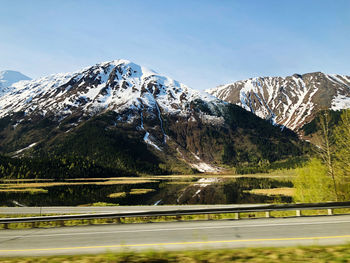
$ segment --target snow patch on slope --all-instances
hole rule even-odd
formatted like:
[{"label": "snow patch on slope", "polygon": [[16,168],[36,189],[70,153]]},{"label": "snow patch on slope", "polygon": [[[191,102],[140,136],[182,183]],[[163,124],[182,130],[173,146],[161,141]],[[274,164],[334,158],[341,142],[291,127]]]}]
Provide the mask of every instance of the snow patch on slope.
[{"label": "snow patch on slope", "polygon": [[192,162],[187,162],[191,167],[196,169],[201,172],[210,172],[215,173],[220,171],[220,168],[216,167],[213,166],[207,163],[206,163],[200,159],[200,157],[193,153],[192,154],[195,158],[197,161],[196,163]]},{"label": "snow patch on slope", "polygon": [[334,110],[339,110],[346,109],[350,108],[350,97],[348,97],[344,95],[339,94],[333,99],[331,109]]},{"label": "snow patch on slope", "polygon": [[238,105],[262,118],[271,120],[272,122],[291,129],[297,130],[304,124],[312,120],[315,113],[319,110],[329,106],[331,103],[331,109],[337,110],[339,109],[350,108],[349,102],[350,98],[350,76],[332,74],[331,75],[318,72],[301,75],[297,74],[283,78],[281,77],[265,77],[253,78],[220,86],[206,91],[221,99]]},{"label": "snow patch on slope", "polygon": [[148,144],[152,146],[159,151],[162,151],[162,149],[160,149],[152,140],[151,142],[150,135],[147,131],[144,137],[144,141]]},{"label": "snow patch on slope", "polygon": [[[164,76],[158,74],[153,71],[126,60],[113,60],[115,61],[101,63],[94,66],[78,71],[70,73],[57,74],[31,81],[17,83],[12,86],[13,90],[4,98],[0,98],[0,117],[4,116],[10,112],[23,111],[27,113],[34,111],[42,113],[52,113],[56,115],[69,115],[76,109],[81,109],[85,112],[92,114],[105,110],[113,110],[120,113],[126,109],[138,110],[142,108],[156,110],[161,127],[163,126],[162,121],[161,114],[166,113],[171,114],[188,115],[188,103],[197,99],[199,99],[207,103],[211,103],[215,102],[224,103],[213,96],[203,92],[193,90],[183,84]],[[166,137],[163,128],[164,140]]]},{"label": "snow patch on slope", "polygon": [[28,146],[17,151],[14,153],[17,155],[24,151],[29,149],[33,147],[38,143],[36,142],[37,143],[33,143]]}]

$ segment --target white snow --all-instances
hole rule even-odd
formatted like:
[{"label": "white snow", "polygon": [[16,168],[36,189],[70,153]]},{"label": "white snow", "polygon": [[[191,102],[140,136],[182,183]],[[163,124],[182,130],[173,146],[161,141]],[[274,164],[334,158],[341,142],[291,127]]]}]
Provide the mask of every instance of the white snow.
[{"label": "white snow", "polygon": [[350,97],[348,97],[344,95],[339,94],[333,99],[331,109],[333,110],[337,110],[346,109],[350,108]]},{"label": "white snow", "polygon": [[[49,112],[59,115],[66,115],[71,113],[70,107],[76,107],[93,114],[105,110],[114,110],[120,113],[126,109],[137,109],[144,108],[149,111],[156,110],[161,128],[164,136],[164,141],[166,139],[161,114],[178,114],[186,116],[189,110],[188,106],[190,102],[196,99],[200,99],[208,103],[224,103],[213,96],[207,93],[194,90],[180,83],[165,76],[160,75],[154,71],[138,65],[126,60],[121,59],[103,63],[71,73],[61,73],[41,78],[36,80],[16,83],[12,86],[12,90],[4,97],[0,98],[0,117],[4,116],[10,112],[22,111],[27,112],[35,110],[41,112]],[[113,69],[115,75],[114,79],[110,79]],[[73,91],[72,89],[75,83],[79,83]],[[37,105],[33,109],[32,105]]]},{"label": "white snow", "polygon": [[144,137],[144,141],[148,144],[152,146],[159,151],[161,151],[163,150],[159,148],[155,143],[150,140],[150,135],[147,131]]},{"label": "white snow", "polygon": [[[300,87],[299,88],[294,90],[294,91],[298,92],[298,95],[293,97],[298,99],[296,103],[289,103],[288,108],[290,114],[287,117],[283,123],[283,125],[288,127],[292,129],[295,129],[298,123],[299,122],[293,121],[292,122],[292,118],[297,118],[297,119],[301,116],[299,112],[297,112],[302,105],[304,103],[304,99],[307,95],[308,91],[305,84],[303,80],[302,80],[293,76],[293,80],[295,81],[296,87]],[[295,112],[299,113],[295,115],[294,114]]]},{"label": "white snow", "polygon": [[33,147],[38,143],[36,142],[37,143],[33,143],[26,147],[19,150],[14,153],[17,154],[18,154],[24,151]]},{"label": "white snow", "polygon": [[212,184],[220,182],[218,178],[203,178],[199,179],[196,183],[197,184],[193,184],[193,186],[196,186],[201,188],[199,189],[194,193],[196,194],[193,194],[192,198],[199,194],[202,190],[204,188]]},{"label": "white snow", "polygon": [[159,204],[161,204],[159,203],[163,200],[161,199],[157,201],[154,203],[154,206],[157,206]]},{"label": "white snow", "polygon": [[220,168],[216,167],[215,167],[207,163],[203,162],[199,156],[192,152],[191,153],[196,160],[197,161],[196,163],[192,162],[187,162],[191,167],[196,169],[201,172],[212,172],[214,173],[220,171]]},{"label": "white snow", "polygon": [[[349,108],[350,90],[350,77],[342,75],[329,75],[321,73],[314,76],[305,75],[301,78],[297,76],[285,77],[275,77],[253,78],[224,85],[206,91],[222,99],[229,98],[230,101],[238,105],[262,118],[270,119],[275,123],[295,130],[308,120],[314,111],[321,107],[314,103],[314,99],[319,93],[319,89],[317,85],[320,85],[322,78],[326,78],[334,83],[338,93],[333,99],[331,108],[335,110],[340,109]],[[239,98],[234,98],[233,93],[239,94]]]},{"label": "white snow", "polygon": [[205,187],[211,184],[219,182],[219,179],[217,178],[200,178],[195,185],[202,187]]},{"label": "white snow", "polygon": [[346,76],[344,76],[333,74],[329,74],[327,75],[326,73],[326,77],[331,81],[338,84],[340,83],[348,87],[350,87],[349,83],[345,83],[342,79],[342,78],[344,79],[345,78],[346,80]]},{"label": "white snow", "polygon": [[201,191],[201,189],[198,189],[192,197],[192,198],[199,194]]},{"label": "white snow", "polygon": [[191,152],[195,159],[199,161],[201,160],[200,157],[195,154],[196,153]]},{"label": "white snow", "polygon": [[218,168],[214,167],[207,163],[203,162],[200,162],[196,163],[189,163],[189,164],[191,167],[196,169],[201,172],[218,172],[219,170]]},{"label": "white snow", "polygon": [[0,87],[5,88],[9,87],[15,83],[20,81],[29,80],[30,80],[30,78],[17,71],[7,70],[3,71],[0,71]]}]

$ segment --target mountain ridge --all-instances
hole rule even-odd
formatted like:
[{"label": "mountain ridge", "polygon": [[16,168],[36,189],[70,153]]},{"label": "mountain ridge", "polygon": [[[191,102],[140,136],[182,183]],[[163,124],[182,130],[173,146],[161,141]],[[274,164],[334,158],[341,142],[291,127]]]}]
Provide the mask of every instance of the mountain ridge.
[{"label": "mountain ridge", "polygon": [[18,157],[33,157],[45,158],[51,155],[54,161],[58,158],[89,159],[88,164],[92,161],[105,173],[113,171],[160,173],[187,173],[194,169],[198,171],[218,172],[223,165],[247,165],[253,163],[268,163],[292,156],[297,156],[303,153],[303,143],[299,141],[295,134],[287,130],[283,132],[257,116],[237,106],[223,101],[209,94],[194,90],[179,82],[126,60],[115,60],[97,64],[72,73],[63,73],[52,75],[35,80],[17,83],[11,86],[11,91],[0,98],[0,152]]},{"label": "mountain ridge", "polygon": [[236,104],[254,113],[259,117],[271,120],[272,122],[289,128],[296,131],[300,129],[304,124],[310,122],[318,111],[322,109],[329,109],[337,110],[350,107],[350,76],[333,74],[333,75],[320,72],[312,72],[314,73],[296,74],[285,77],[257,77],[222,85],[206,91],[209,93],[228,102]]},{"label": "mountain ridge", "polygon": [[[185,85],[127,60],[121,59],[108,62],[99,63],[91,67],[87,67],[81,70],[70,73],[65,73],[55,74],[22,84],[13,85],[13,90],[8,96],[7,101],[15,99],[20,102],[14,105],[3,100],[0,101],[1,115],[2,116],[15,109],[24,109],[28,103],[44,95],[47,97],[51,94],[57,100],[61,100],[62,95],[69,94],[69,90],[78,83],[80,89],[75,96],[68,101],[61,102],[68,107],[77,106],[73,104],[86,104],[85,109],[90,107],[95,108],[113,105],[115,110],[121,110],[128,107],[137,106],[154,103],[149,95],[156,96],[160,103],[166,110],[175,111],[181,109],[180,102],[191,100],[198,98],[215,101],[219,100],[208,94],[191,89]],[[90,90],[85,92],[83,88],[85,80],[90,86]],[[46,100],[41,102],[41,106],[45,106],[51,102]],[[109,94],[110,88],[115,89],[113,94]],[[154,84],[160,84],[157,90]],[[54,109],[47,106],[49,111]],[[170,105],[170,103],[175,103],[178,105]],[[167,86],[167,89],[162,89],[162,87]],[[142,103],[137,99],[142,98]],[[54,88],[60,87],[59,91]],[[127,88],[132,85],[132,89]],[[64,106],[60,105],[60,109]],[[52,94],[53,91],[57,92]]]},{"label": "mountain ridge", "polygon": [[20,81],[31,80],[29,77],[17,71],[9,70],[3,70],[5,71],[0,71],[0,96],[11,91],[11,90],[9,87],[16,83]]}]

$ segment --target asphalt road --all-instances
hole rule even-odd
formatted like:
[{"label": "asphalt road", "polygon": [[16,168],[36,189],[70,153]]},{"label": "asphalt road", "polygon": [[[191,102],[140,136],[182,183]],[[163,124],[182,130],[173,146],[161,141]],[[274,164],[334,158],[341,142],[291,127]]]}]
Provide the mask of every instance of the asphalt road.
[{"label": "asphalt road", "polygon": [[[114,213],[123,212],[160,211],[167,210],[186,209],[221,208],[238,207],[242,206],[246,207],[251,205],[244,204],[242,205],[181,205],[176,205],[142,206],[114,206],[92,207],[76,207],[72,206],[62,207],[0,207],[0,214],[6,214],[10,215],[17,214],[73,214],[99,213]],[[255,203],[250,206],[257,206]]]},{"label": "asphalt road", "polygon": [[45,229],[13,230],[0,230],[0,256],[19,256],[28,255],[33,256],[63,254],[81,254],[100,253],[108,251],[161,249],[172,250],[218,248],[236,248],[245,247],[311,245],[319,244],[326,245],[350,242],[350,215],[330,216],[258,219],[208,221],[199,221],[162,223],[86,226]]}]

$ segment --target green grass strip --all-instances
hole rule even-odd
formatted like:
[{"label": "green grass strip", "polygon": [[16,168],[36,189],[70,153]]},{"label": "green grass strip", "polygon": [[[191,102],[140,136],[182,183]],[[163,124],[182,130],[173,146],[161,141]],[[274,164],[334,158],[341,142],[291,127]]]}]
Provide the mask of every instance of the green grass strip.
[{"label": "green grass strip", "polygon": [[290,247],[280,248],[250,248],[240,249],[208,250],[184,251],[158,251],[136,252],[128,251],[116,253],[108,253],[93,255],[61,256],[27,257],[0,258],[0,262],[7,263],[20,263],[24,262],[29,263],[63,262],[68,263],[72,262],[91,263],[103,262],[114,263],[129,262],[133,263],[148,262],[156,263],[179,262],[193,263],[206,262],[218,262],[222,263],[229,262],[257,262],[270,263],[291,262],[315,262],[319,263],[328,262],[350,262],[350,245],[326,246]]}]

